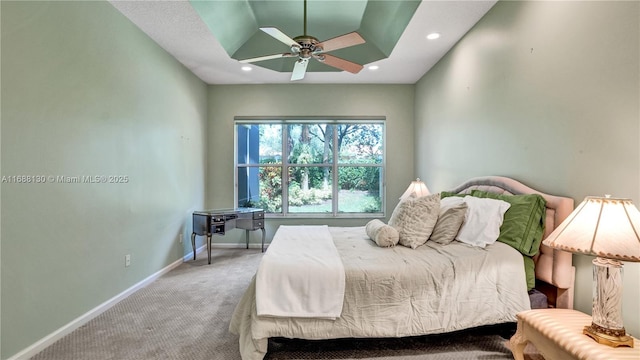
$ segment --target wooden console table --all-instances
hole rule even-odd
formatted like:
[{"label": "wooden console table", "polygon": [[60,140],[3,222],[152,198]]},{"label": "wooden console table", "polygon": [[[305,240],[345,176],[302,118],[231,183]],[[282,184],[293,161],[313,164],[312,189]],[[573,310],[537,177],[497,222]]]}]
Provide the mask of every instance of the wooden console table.
[{"label": "wooden console table", "polygon": [[635,360],[640,359],[640,342],[634,338],[634,348],[626,347],[611,347],[598,343],[583,333],[584,326],[590,325],[592,317],[576,310],[564,309],[537,309],[517,313],[517,331],[510,340],[511,349],[516,360],[524,360],[523,351],[528,342],[533,343],[546,360],[564,360],[569,359],[592,360]]},{"label": "wooden console table", "polygon": [[193,212],[193,232],[191,236],[191,240],[193,252],[193,259],[196,260],[195,235],[207,236],[207,243],[208,263],[211,264],[211,242],[213,234],[223,235],[229,230],[237,228],[245,230],[246,245],[248,250],[249,242],[249,231],[261,229],[262,233],[261,249],[264,253],[265,232],[264,225],[264,213],[263,209],[255,208],[232,208],[228,209],[220,209],[206,210]]}]

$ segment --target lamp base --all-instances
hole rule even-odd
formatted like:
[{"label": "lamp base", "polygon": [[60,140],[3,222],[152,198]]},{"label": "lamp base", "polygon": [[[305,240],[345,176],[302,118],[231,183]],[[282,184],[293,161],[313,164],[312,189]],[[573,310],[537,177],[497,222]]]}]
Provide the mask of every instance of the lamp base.
[{"label": "lamp base", "polygon": [[625,346],[633,348],[634,346],[634,340],[632,337],[625,334],[624,329],[621,330],[623,335],[617,334],[611,334],[611,331],[607,331],[608,329],[604,328],[592,323],[593,324],[589,326],[585,326],[582,333],[592,338],[600,344],[606,345],[612,347],[616,347]]}]

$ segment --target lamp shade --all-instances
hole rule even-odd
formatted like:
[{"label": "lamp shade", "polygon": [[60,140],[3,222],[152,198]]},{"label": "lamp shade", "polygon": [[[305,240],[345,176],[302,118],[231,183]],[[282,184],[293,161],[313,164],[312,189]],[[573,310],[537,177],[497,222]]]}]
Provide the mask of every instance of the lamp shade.
[{"label": "lamp shade", "polygon": [[557,249],[623,261],[640,262],[640,213],[630,199],[588,196],[545,240],[544,244]]},{"label": "lamp shade", "polygon": [[411,182],[411,183],[407,189],[402,195],[399,200],[403,200],[411,196],[412,193],[416,193],[416,197],[427,196],[425,195],[430,195],[430,193],[427,187],[424,182],[422,182],[418,177],[416,180]]}]

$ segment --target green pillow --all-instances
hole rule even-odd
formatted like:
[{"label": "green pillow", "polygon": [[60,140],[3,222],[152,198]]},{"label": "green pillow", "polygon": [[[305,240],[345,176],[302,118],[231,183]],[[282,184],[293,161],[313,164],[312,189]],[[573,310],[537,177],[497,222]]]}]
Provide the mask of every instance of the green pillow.
[{"label": "green pillow", "polygon": [[461,194],[453,192],[447,191],[442,191],[441,194],[441,199],[443,198],[455,196],[459,197],[463,197],[468,195],[470,194]]},{"label": "green pillow", "polygon": [[535,264],[533,258],[529,257],[530,256],[523,255],[525,271],[527,286],[527,291],[532,290],[535,286]]},{"label": "green pillow", "polygon": [[544,234],[546,210],[546,202],[543,197],[537,194],[515,195],[508,195],[492,193],[478,190],[472,190],[471,195],[477,197],[503,200],[511,204],[510,208],[505,212],[503,223],[500,229],[500,234],[497,240],[507,244],[519,251],[524,255],[533,256],[537,254]]}]

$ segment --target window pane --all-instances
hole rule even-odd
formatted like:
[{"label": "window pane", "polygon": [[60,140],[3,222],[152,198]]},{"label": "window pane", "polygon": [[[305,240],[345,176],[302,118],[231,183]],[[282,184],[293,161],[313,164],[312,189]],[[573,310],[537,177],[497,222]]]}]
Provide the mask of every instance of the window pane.
[{"label": "window pane", "polygon": [[238,207],[257,207],[260,202],[259,175],[259,167],[238,167],[237,171],[238,187]]},{"label": "window pane", "polygon": [[281,167],[277,166],[263,166],[259,168],[259,177],[260,197],[258,207],[259,207],[270,213],[282,213],[282,184]]},{"label": "window pane", "polygon": [[339,124],[338,129],[339,163],[374,163],[381,164],[383,157],[383,126],[380,124]]},{"label": "window pane", "polygon": [[237,157],[239,165],[246,164],[281,163],[282,159],[282,126],[271,124],[241,124],[237,126]]},{"label": "window pane", "polygon": [[338,198],[338,212],[347,213],[361,213],[382,212],[381,185],[382,187],[382,167],[339,167],[338,172],[339,185]]},{"label": "window pane", "polygon": [[288,136],[287,147],[289,163],[294,164],[315,164],[330,163],[332,159],[331,147],[332,141],[332,125],[322,124],[294,124],[288,126]]},{"label": "window pane", "polygon": [[289,167],[289,174],[288,199],[288,211],[292,213],[332,213],[332,173],[330,167]]}]

